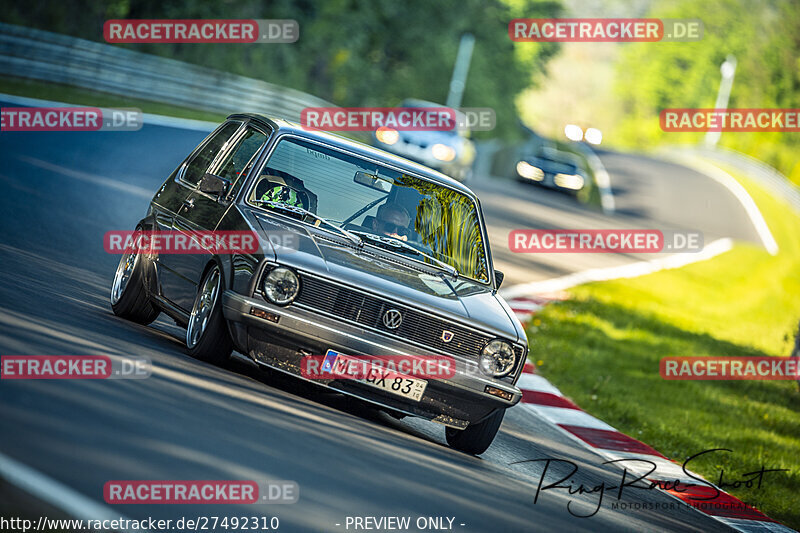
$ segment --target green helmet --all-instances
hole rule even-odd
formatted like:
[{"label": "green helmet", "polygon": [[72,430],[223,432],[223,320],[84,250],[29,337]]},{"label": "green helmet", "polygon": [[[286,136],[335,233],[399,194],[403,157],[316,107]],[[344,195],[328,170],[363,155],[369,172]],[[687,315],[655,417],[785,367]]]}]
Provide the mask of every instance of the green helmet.
[{"label": "green helmet", "polygon": [[302,201],[295,190],[290,187],[283,185],[275,185],[265,191],[260,200],[265,201],[271,201],[301,208],[304,208]]}]

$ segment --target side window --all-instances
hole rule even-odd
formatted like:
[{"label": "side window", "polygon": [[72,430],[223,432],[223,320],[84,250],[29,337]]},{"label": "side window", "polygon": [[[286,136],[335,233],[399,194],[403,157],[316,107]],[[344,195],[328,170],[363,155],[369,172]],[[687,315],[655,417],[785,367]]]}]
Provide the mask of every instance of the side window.
[{"label": "side window", "polygon": [[214,135],[192,159],[189,163],[182,177],[183,180],[193,185],[197,184],[205,174],[217,155],[224,145],[237,130],[241,126],[241,122],[229,122],[220,129]]},{"label": "side window", "polygon": [[250,169],[255,162],[257,154],[266,141],[268,136],[264,133],[249,126],[242,136],[238,144],[234,150],[229,152],[224,161],[222,161],[216,174],[224,178],[232,183],[230,195],[235,195]]}]

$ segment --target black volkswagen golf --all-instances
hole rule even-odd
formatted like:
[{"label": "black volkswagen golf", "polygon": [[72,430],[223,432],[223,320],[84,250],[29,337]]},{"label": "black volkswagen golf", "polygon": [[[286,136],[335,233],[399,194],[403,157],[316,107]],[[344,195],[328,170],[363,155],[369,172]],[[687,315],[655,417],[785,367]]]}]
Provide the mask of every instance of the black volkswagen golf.
[{"label": "black volkswagen golf", "polygon": [[[187,329],[185,343],[191,356],[216,364],[232,357],[283,372],[373,403],[396,416],[415,415],[444,425],[448,444],[467,453],[482,454],[494,439],[506,409],[519,401],[522,393],[515,385],[526,359],[527,342],[523,328],[497,292],[503,276],[494,269],[479,200],[463,185],[428,168],[338,136],[305,130],[286,121],[253,114],[234,114],[206,138],[163,183],[136,229],[141,232],[182,234],[191,241],[203,232],[251,232],[257,237],[255,249],[223,253],[198,239],[196,253],[173,254],[131,247],[122,256],[112,283],[111,302],[114,314],[147,325],[163,312]],[[400,358],[451,363],[450,372],[420,377],[412,365],[380,365]],[[326,373],[344,361],[370,361],[366,373]],[[324,371],[313,375],[308,363],[316,358]]]}]

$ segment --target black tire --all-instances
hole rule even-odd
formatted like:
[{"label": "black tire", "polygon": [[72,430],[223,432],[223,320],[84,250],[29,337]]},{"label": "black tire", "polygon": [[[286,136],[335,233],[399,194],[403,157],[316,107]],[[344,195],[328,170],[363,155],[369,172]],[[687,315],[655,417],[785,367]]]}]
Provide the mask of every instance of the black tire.
[{"label": "black tire", "polygon": [[[194,358],[217,365],[222,365],[228,360],[233,349],[233,345],[221,307],[221,300],[220,296],[223,289],[222,277],[220,267],[215,265],[205,273],[199,286],[187,328],[185,341],[189,354]],[[209,297],[207,292],[209,284],[215,285],[213,296]],[[205,306],[204,314],[201,318],[201,310]]]},{"label": "black tire", "polygon": [[143,278],[144,260],[142,256],[134,251],[123,254],[114,276],[111,289],[111,306],[115,315],[143,325],[151,324],[159,315],[161,311],[151,303],[148,297]]},{"label": "black tire", "polygon": [[504,417],[505,409],[499,409],[480,422],[468,425],[464,430],[447,427],[445,431],[447,443],[453,448],[468,454],[479,455],[485,452],[493,441],[498,431]]}]

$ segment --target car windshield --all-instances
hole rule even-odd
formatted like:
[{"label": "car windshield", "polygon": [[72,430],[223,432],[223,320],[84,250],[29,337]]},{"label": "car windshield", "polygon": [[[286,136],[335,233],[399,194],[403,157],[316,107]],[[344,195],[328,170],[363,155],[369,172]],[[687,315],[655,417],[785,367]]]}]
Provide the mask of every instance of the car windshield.
[{"label": "car windshield", "polygon": [[568,174],[575,174],[577,171],[577,167],[573,164],[563,162],[544,158],[538,159],[545,168],[545,170],[552,172],[556,172]]},{"label": "car windshield", "polygon": [[[441,268],[443,263],[452,267],[461,275],[488,284],[488,266],[480,220],[475,202],[463,193],[318,144],[294,138],[283,138],[277,145],[248,194],[248,201],[268,210],[283,204],[296,207],[297,218],[303,218],[302,211],[312,212],[316,217],[307,217],[312,225],[318,217],[362,237],[365,243],[383,248]],[[281,214],[293,214],[290,210],[280,209]]]}]

